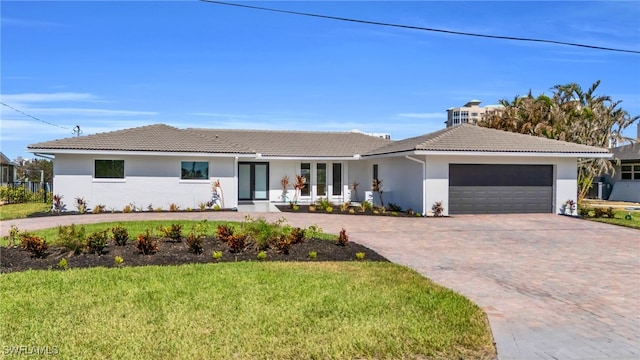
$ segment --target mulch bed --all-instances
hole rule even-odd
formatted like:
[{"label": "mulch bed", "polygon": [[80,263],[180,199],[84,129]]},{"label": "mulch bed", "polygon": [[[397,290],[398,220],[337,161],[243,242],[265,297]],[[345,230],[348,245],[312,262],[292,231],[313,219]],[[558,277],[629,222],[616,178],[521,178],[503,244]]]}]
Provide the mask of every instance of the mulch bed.
[{"label": "mulch bed", "polygon": [[[134,241],[130,241],[124,246],[115,246],[112,240],[102,255],[83,253],[75,255],[65,248],[55,247],[48,249],[47,254],[44,258],[32,258],[30,253],[18,247],[0,248],[0,273],[23,271],[31,269],[58,269],[58,263],[63,257],[67,260],[69,268],[108,267],[119,267],[115,263],[114,258],[119,255],[124,261],[120,266],[177,265],[191,263],[206,263],[247,261],[356,261],[356,253],[361,252],[365,253],[365,261],[389,261],[368,247],[349,241],[345,246],[339,246],[330,241],[318,239],[307,239],[302,243],[291,246],[288,256],[270,249],[266,250],[267,256],[266,260],[257,260],[258,251],[251,246],[239,253],[231,253],[227,245],[214,237],[210,237],[203,242],[203,254],[195,254],[190,252],[185,242],[170,242],[162,239],[158,240],[158,251],[151,255],[143,255],[138,253]],[[223,255],[221,259],[215,261],[212,256],[212,251],[221,251]],[[309,251],[317,251],[317,258],[313,260],[308,257]]]},{"label": "mulch bed", "polygon": [[298,205],[299,209],[295,210],[288,205],[276,205],[276,208],[282,212],[289,213],[319,213],[326,214],[349,215],[357,215],[380,216],[410,217],[419,217],[414,214],[409,214],[406,212],[396,212],[388,211],[382,212],[378,211],[377,213],[372,210],[362,211],[359,209],[353,208],[355,212],[342,212],[338,206],[334,207],[333,211],[329,213],[325,211],[325,210],[318,206],[315,211],[309,211],[309,205]]}]

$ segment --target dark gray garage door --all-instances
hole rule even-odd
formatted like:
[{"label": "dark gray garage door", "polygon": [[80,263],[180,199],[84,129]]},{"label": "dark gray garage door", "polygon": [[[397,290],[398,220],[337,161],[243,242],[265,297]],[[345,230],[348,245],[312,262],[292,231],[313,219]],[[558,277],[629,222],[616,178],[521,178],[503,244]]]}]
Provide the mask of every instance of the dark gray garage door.
[{"label": "dark gray garage door", "polygon": [[549,165],[514,165],[492,164],[449,164],[449,214],[516,213],[552,213],[553,189],[553,167]]}]

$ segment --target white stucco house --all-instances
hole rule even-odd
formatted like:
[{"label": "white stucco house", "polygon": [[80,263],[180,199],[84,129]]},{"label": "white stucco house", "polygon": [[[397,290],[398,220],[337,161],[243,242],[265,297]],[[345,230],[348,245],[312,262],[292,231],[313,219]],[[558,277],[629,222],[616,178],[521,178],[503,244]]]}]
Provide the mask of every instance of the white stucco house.
[{"label": "white stucco house", "polygon": [[399,141],[388,140],[355,132],[321,132],[197,129],[180,129],[160,124],[111,132],[51,141],[29,145],[28,152],[54,156],[54,192],[63,196],[68,203],[77,197],[85,197],[90,207],[101,204],[118,210],[131,203],[144,209],[149,205],[166,209],[172,202],[183,208],[197,208],[199,203],[211,200],[213,182],[220,181],[225,208],[232,208],[244,204],[289,202],[295,194],[291,184],[284,198],[280,179],[287,175],[292,181],[297,173],[308,180],[299,200],[308,203],[324,197],[338,203],[355,200],[350,188],[351,183],[358,182],[358,200],[364,200],[365,192],[370,192],[373,177],[382,180],[385,201],[428,214],[435,201],[443,201],[445,214],[484,213],[558,213],[566,200],[576,200],[578,158],[611,157],[608,150],[599,148],[490,129],[464,124],[447,128],[437,132]]}]

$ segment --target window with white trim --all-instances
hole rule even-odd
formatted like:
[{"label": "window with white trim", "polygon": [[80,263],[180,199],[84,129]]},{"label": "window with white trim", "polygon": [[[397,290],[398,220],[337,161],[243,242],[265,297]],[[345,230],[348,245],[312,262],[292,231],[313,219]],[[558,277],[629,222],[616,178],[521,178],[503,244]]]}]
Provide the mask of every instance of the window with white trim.
[{"label": "window with white trim", "polygon": [[114,160],[96,159],[94,163],[94,178],[99,179],[124,179],[124,160]]},{"label": "window with white trim", "polygon": [[209,162],[189,161],[181,161],[181,180],[209,180]]}]

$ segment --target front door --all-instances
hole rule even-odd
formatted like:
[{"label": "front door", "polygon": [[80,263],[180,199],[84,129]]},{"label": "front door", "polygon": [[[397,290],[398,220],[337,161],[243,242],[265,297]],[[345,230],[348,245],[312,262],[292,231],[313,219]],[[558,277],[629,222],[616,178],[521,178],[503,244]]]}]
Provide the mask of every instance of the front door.
[{"label": "front door", "polygon": [[268,200],[269,196],[268,192],[269,168],[268,163],[244,163],[242,162],[238,164],[238,200]]}]

